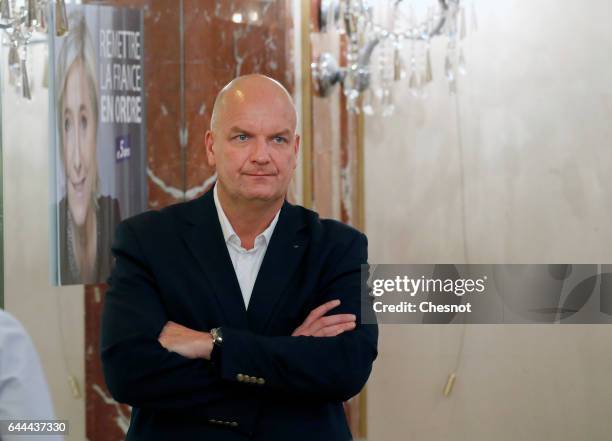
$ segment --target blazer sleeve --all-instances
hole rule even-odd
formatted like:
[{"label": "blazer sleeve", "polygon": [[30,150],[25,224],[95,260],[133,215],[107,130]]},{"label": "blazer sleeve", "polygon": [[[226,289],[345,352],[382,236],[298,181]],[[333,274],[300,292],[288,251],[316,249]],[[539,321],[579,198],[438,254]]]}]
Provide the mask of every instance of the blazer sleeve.
[{"label": "blazer sleeve", "polygon": [[202,416],[219,419],[229,416],[243,415],[245,419],[252,418],[256,405],[241,393],[237,395],[234,387],[220,378],[217,371],[210,361],[190,359],[166,350],[158,341],[159,334],[168,320],[162,302],[158,286],[139,245],[135,231],[127,221],[122,221],[116,231],[113,251],[116,261],[108,281],[109,287],[105,296],[101,327],[101,354],[104,376],[111,395],[118,401],[136,407],[170,410],[195,411]]},{"label": "blazer sleeve", "polygon": [[223,346],[219,356],[221,376],[230,381],[245,383],[245,387],[267,388],[277,391],[334,401],[345,401],[359,393],[369,377],[377,352],[378,327],[370,305],[371,298],[365,288],[369,273],[361,271],[361,266],[367,263],[367,237],[361,233],[351,242],[343,255],[333,263],[331,273],[320,295],[317,305],[336,298],[341,300],[340,310],[334,310],[329,313],[354,313],[357,318],[357,328],[334,337],[286,336],[260,336],[247,331],[223,327]]}]

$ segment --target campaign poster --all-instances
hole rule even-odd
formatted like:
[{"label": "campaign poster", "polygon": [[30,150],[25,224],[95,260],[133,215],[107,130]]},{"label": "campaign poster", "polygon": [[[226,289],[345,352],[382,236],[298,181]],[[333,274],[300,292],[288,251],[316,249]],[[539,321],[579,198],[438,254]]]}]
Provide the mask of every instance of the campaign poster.
[{"label": "campaign poster", "polygon": [[122,220],[145,210],[147,206],[146,183],[146,162],[143,16],[141,10],[121,7],[89,5],[73,5],[67,9],[68,31],[59,37],[55,31],[50,47],[50,61],[52,65],[51,121],[54,143],[52,154],[52,236],[52,261],[54,282],[59,285],[103,283],[107,281],[113,262],[111,247],[116,226]]}]

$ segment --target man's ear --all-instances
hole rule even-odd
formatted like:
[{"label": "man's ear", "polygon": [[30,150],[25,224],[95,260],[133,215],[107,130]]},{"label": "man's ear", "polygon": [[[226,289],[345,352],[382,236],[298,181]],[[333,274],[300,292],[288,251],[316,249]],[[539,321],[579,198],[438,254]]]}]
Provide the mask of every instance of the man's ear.
[{"label": "man's ear", "polygon": [[294,147],[294,151],[295,159],[293,169],[295,170],[297,166],[298,161],[298,157],[300,144],[301,139],[299,134],[296,134],[295,137]]},{"label": "man's ear", "polygon": [[208,162],[211,167],[215,167],[216,163],[214,152],[214,138],[213,134],[211,130],[206,130],[205,137],[204,141],[206,154]]}]

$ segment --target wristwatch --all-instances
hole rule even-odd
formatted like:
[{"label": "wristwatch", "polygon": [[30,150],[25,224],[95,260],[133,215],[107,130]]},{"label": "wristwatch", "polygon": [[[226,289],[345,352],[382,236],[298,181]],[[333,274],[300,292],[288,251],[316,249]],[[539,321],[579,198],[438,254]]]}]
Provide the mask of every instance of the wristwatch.
[{"label": "wristwatch", "polygon": [[215,346],[222,346],[223,339],[221,327],[216,327],[218,328],[213,328],[209,331],[212,337],[213,343]]}]

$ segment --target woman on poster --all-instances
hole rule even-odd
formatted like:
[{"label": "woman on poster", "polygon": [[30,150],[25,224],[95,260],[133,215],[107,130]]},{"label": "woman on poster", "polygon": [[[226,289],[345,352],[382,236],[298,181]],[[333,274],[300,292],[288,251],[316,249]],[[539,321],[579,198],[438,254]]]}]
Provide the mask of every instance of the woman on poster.
[{"label": "woman on poster", "polygon": [[58,206],[60,284],[98,283],[106,281],[109,274],[112,261],[110,246],[115,227],[120,221],[119,204],[117,199],[99,194],[100,180],[97,155],[99,112],[97,69],[94,49],[83,14],[76,12],[70,15],[68,34],[60,42],[56,73],[58,98],[56,105],[59,149],[65,180],[65,193]]}]

